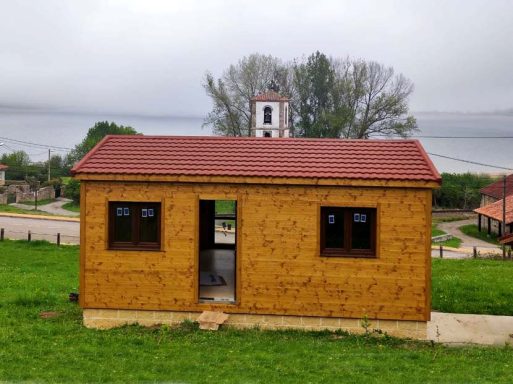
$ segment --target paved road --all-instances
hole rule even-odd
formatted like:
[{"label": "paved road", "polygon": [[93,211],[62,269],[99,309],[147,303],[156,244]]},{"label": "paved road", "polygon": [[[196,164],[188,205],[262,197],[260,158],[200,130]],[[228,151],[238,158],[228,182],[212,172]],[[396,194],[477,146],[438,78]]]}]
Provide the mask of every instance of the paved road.
[{"label": "paved road", "polygon": [[[80,214],[77,212],[73,212],[62,208],[63,205],[67,203],[73,201],[65,198],[58,198],[57,201],[48,204],[42,205],[38,205],[38,210],[57,215],[73,217],[78,217]],[[27,210],[33,210],[35,206],[19,203],[13,203],[12,206]]]},{"label": "paved road", "polygon": [[459,230],[459,227],[470,224],[476,224],[478,219],[469,219],[467,220],[456,221],[448,222],[443,222],[438,224],[438,228],[445,232],[461,239],[462,240],[461,247],[464,248],[471,248],[475,246],[479,248],[488,248],[495,249],[500,248],[492,244],[466,235]]},{"label": "paved road", "polygon": [[57,233],[61,233],[61,243],[78,244],[79,242],[80,222],[73,222],[52,220],[24,218],[0,216],[0,228],[4,228],[6,238],[13,239],[27,239],[27,234],[29,230],[31,231],[33,240],[47,240],[51,242],[56,242]]},{"label": "paved road", "polygon": [[[438,228],[445,232],[461,239],[462,242],[458,251],[454,251],[444,248],[443,255],[444,258],[460,259],[473,257],[473,247],[475,246],[481,257],[484,257],[497,255],[502,256],[502,252],[501,248],[490,243],[466,235],[458,229],[459,227],[470,224],[476,224],[476,218],[455,221],[449,222],[443,222],[438,224]],[[432,249],[432,257],[439,257],[439,249]]]}]

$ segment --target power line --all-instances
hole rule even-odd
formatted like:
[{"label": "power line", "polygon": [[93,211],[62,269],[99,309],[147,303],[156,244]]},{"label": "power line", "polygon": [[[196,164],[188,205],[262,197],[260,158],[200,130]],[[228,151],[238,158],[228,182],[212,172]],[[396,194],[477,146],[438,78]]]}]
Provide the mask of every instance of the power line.
[{"label": "power line", "polygon": [[[407,139],[411,138],[412,139],[420,138],[437,139],[513,139],[513,136],[456,136],[434,135],[412,135],[412,136],[405,138]],[[375,135],[371,135],[374,137],[392,137],[389,135],[382,134],[379,134]]]},{"label": "power line", "polygon": [[69,151],[73,149],[71,148],[44,144],[40,144],[21,140],[13,139],[5,137],[0,137],[0,140],[7,141],[13,143],[18,143],[16,144],[32,147],[49,149],[53,149],[57,151]]},{"label": "power line", "polygon": [[440,139],[513,139],[513,136],[444,136],[418,135],[414,135],[416,136],[412,136],[412,138],[421,138]]},{"label": "power line", "polygon": [[498,169],[507,170],[513,171],[513,168],[511,168],[499,166],[483,163],[468,160],[456,158],[448,156],[438,154],[430,153],[428,152],[429,155],[448,159],[462,162],[477,165],[494,168]]}]

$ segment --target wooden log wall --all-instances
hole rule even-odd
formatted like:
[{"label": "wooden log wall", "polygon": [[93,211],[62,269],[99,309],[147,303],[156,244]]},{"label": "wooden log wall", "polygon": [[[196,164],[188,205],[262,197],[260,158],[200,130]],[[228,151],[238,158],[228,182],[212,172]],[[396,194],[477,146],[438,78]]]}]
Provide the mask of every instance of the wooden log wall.
[{"label": "wooden log wall", "polygon": [[[231,313],[241,313],[360,318],[367,316],[371,318],[426,321],[430,315],[430,274],[431,188],[301,186],[137,182],[117,182],[82,180],[81,268],[80,289],[81,305],[86,308],[135,309],[188,311],[221,310]],[[237,275],[236,304],[198,303],[199,199],[236,199],[238,203]],[[319,219],[321,206],[377,207],[377,258],[371,259],[320,257],[319,252]],[[162,249],[158,251],[124,251],[108,249],[107,211],[108,201],[143,201],[162,202]]]}]

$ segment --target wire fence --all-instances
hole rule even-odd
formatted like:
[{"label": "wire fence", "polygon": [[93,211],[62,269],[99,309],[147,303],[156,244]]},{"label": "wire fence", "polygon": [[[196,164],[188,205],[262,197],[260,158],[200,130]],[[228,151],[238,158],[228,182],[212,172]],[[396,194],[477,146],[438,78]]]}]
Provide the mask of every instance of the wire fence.
[{"label": "wire fence", "polygon": [[4,239],[23,240],[31,241],[40,240],[44,240],[58,245],[65,244],[71,244],[76,245],[80,244],[80,236],[72,234],[59,232],[51,233],[36,232],[29,230],[26,231],[14,230],[4,228],[0,228],[0,241],[3,241]]}]

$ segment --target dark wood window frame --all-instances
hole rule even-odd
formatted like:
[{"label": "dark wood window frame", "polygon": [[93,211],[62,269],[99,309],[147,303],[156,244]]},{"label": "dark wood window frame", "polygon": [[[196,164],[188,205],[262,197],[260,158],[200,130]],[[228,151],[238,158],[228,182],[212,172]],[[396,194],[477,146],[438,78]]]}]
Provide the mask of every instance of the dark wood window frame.
[{"label": "dark wood window frame", "polygon": [[[354,207],[332,206],[320,206],[320,255],[327,257],[371,258],[376,258],[377,214],[377,207]],[[344,248],[326,248],[326,241],[327,209],[334,209],[334,208],[343,210],[344,218],[344,231],[342,232]],[[353,214],[363,211],[368,215],[367,219],[371,225],[370,228],[370,249],[352,249],[352,234]]]},{"label": "dark wood window frame", "polygon": [[[161,202],[128,202],[114,201],[109,203],[108,214],[109,231],[108,240],[109,249],[136,250],[161,250]],[[116,216],[116,209],[121,207],[131,207],[131,241],[116,241],[115,236],[116,224],[115,220]],[[153,208],[157,226],[156,241],[140,241],[141,227],[141,214],[143,208]]]}]

